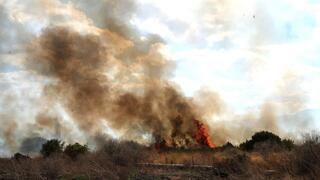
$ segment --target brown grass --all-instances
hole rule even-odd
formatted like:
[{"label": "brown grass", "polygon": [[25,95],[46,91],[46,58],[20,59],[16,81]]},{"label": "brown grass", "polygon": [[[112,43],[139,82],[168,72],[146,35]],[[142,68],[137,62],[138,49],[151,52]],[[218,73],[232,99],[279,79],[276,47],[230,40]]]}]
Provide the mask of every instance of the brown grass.
[{"label": "brown grass", "polygon": [[[219,179],[318,179],[320,176],[320,142],[318,136],[314,136],[306,139],[304,143],[296,146],[290,151],[285,149],[276,151],[270,150],[270,152],[255,150],[251,152],[246,152],[235,147],[231,147],[222,149],[204,150],[171,150],[158,152],[150,148],[143,147],[135,143],[129,142],[121,142],[109,141],[105,143],[101,150],[85,154],[74,160],[61,153],[53,155],[47,158],[42,157],[17,159],[11,158],[4,158],[0,159],[0,179],[87,179],[169,179],[206,179],[210,178]],[[177,164],[183,164],[186,168],[175,169],[173,168],[155,168],[136,166],[140,163],[154,163]],[[207,165],[215,167],[211,170],[203,170],[195,168],[190,165]]]},{"label": "brown grass", "polygon": [[47,158],[41,157],[37,157],[28,159],[0,158],[0,179],[80,179],[106,179],[110,180],[117,179],[128,179],[136,170],[135,165],[142,160],[143,160],[145,151],[139,148],[143,148],[143,147],[134,143],[129,142],[117,143],[109,141],[105,145],[100,151],[88,153],[80,156],[75,160],[70,158],[62,153],[51,155]]},{"label": "brown grass", "polygon": [[185,151],[169,151],[160,153],[154,152],[150,153],[149,162],[158,163],[167,163],[193,165],[211,165],[220,171],[228,174],[228,177],[223,177],[227,179],[319,179],[320,175],[320,138],[316,135],[306,137],[305,143],[296,146],[290,151],[286,149],[279,149],[279,146],[272,150],[273,146],[269,146],[270,150],[269,152],[264,148],[257,147],[256,150],[249,152],[242,151],[237,148],[230,148],[208,151],[195,150]]}]

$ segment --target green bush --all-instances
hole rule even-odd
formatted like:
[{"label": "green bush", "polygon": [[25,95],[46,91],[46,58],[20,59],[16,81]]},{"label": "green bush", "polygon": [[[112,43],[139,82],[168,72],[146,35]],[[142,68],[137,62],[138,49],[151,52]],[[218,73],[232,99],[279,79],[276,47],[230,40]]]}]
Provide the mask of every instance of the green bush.
[{"label": "green bush", "polygon": [[75,159],[79,156],[79,155],[84,154],[88,152],[88,147],[86,145],[82,145],[78,143],[76,143],[71,145],[67,145],[64,151],[64,153],[70,157],[70,158]]},{"label": "green bush", "polygon": [[55,139],[51,139],[53,140],[48,140],[47,142],[42,145],[41,154],[46,157],[50,156],[50,155],[55,153],[59,153],[63,151],[64,143],[59,140]]},{"label": "green bush", "polygon": [[281,143],[281,138],[278,136],[270,132],[266,131],[263,131],[255,133],[252,137],[252,139],[254,143],[259,142],[263,142],[269,140],[275,142],[279,144]]},{"label": "green bush", "polygon": [[254,146],[256,143],[270,141],[268,142],[273,142],[280,145],[281,143],[282,142],[280,137],[270,132],[264,131],[263,131],[255,133],[252,137],[251,140],[246,140],[246,142],[241,143],[240,146],[241,149],[246,151],[250,151],[254,149]]}]

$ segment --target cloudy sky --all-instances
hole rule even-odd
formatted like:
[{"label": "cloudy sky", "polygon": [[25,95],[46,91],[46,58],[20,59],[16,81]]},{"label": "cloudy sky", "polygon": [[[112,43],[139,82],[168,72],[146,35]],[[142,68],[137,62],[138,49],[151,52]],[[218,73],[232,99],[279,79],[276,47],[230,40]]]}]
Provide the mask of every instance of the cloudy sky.
[{"label": "cloudy sky", "polygon": [[[229,104],[237,110],[255,107],[256,105],[278,93],[282,85],[291,80],[298,81],[297,85],[305,95],[308,102],[305,108],[319,108],[319,101],[318,90],[319,60],[320,12],[320,4],[315,1],[259,1],[248,0],[244,1],[187,1],[181,4],[177,1],[164,1],[158,2],[145,0],[141,0],[141,9],[133,21],[141,30],[160,34],[167,42],[166,53],[178,62],[178,66],[174,78],[182,87],[186,94],[190,95],[201,86],[207,86],[221,93]],[[289,81],[285,78],[291,76]]]},{"label": "cloudy sky", "polygon": [[[220,95],[225,107],[224,114],[211,118],[222,121],[227,121],[236,117],[257,112],[267,103],[277,109],[276,114],[277,118],[285,119],[290,117],[304,119],[287,130],[299,130],[301,124],[308,124],[308,130],[320,128],[320,95],[320,2],[316,0],[190,0],[184,1],[174,0],[135,0],[136,8],[132,16],[128,16],[131,25],[137,29],[143,34],[158,34],[165,43],[161,53],[176,62],[176,68],[170,79],[178,84],[186,96],[193,97],[199,89],[207,89]],[[32,74],[22,66],[21,62],[25,60],[24,51],[24,46],[41,33],[44,28],[50,25],[61,25],[70,26],[81,31],[90,31],[94,33],[99,26],[99,20],[78,9],[77,1],[59,0],[0,0],[0,112],[2,117],[9,118],[15,114],[14,119],[28,119],[36,114],[37,108],[26,108],[41,106],[39,101],[42,85],[46,80]],[[4,121],[5,126],[16,126],[8,121]],[[123,9],[130,9],[124,5]],[[119,13],[126,14],[123,10]],[[286,127],[286,121],[282,124]]]},{"label": "cloudy sky", "polygon": [[[269,1],[255,0],[236,1],[232,0],[217,0],[177,1],[164,1],[139,0],[139,11],[132,21],[141,31],[151,32],[161,35],[166,41],[165,53],[177,62],[177,67],[173,80],[179,84],[186,95],[191,96],[201,87],[209,88],[219,93],[223,99],[227,107],[232,113],[239,114],[257,110],[264,102],[271,102],[277,106],[279,116],[294,114],[304,118],[320,127],[317,117],[319,118],[320,98],[319,94],[320,86],[320,2],[315,0],[273,0]],[[308,117],[301,116],[302,113]]]}]

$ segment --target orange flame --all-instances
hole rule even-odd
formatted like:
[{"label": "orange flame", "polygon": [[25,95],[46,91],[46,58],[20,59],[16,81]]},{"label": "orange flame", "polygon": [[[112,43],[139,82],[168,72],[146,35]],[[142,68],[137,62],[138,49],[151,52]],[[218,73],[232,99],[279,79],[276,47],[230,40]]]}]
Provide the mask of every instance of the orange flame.
[{"label": "orange flame", "polygon": [[[194,120],[196,127],[195,131],[193,135],[190,134],[196,143],[197,144],[191,144],[190,148],[194,146],[192,145],[196,145],[204,147],[214,148],[215,146],[215,145],[211,139],[210,135],[209,135],[207,127],[201,122],[197,120]],[[178,144],[178,146],[174,143],[174,139],[169,139],[167,140],[160,136],[155,136],[155,141],[156,139],[154,146],[157,151],[160,152],[168,148],[172,148],[174,147],[176,148],[180,146]]]},{"label": "orange flame", "polygon": [[195,120],[196,126],[197,126],[197,130],[195,136],[196,141],[200,144],[206,146],[210,148],[214,148],[215,146],[215,145],[212,141],[208,132],[208,130],[205,126],[204,124],[197,120]]}]

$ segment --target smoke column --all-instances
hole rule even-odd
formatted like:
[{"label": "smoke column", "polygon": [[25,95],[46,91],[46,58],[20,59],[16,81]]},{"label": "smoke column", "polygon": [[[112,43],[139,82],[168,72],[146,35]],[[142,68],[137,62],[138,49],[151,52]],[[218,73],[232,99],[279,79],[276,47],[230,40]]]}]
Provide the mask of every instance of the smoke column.
[{"label": "smoke column", "polygon": [[[93,33],[82,33],[70,28],[62,26],[49,26],[42,31],[39,37],[34,39],[28,46],[27,60],[25,62],[25,66],[36,74],[44,76],[51,81],[43,88],[43,95],[47,101],[47,106],[51,106],[55,103],[61,104],[67,113],[86,135],[93,136],[101,132],[100,126],[102,121],[107,121],[111,128],[124,131],[126,135],[140,131],[144,134],[150,133],[155,140],[166,139],[170,146],[184,146],[197,144],[193,137],[197,128],[195,120],[203,120],[201,114],[196,113],[193,102],[181,94],[173,82],[166,80],[174,68],[174,63],[163,56],[160,52],[162,41],[157,36],[151,35],[138,39],[141,35],[127,24],[117,21],[116,14],[112,14],[105,19],[106,27],[100,28]],[[107,1],[108,5],[117,7],[117,1]],[[37,119],[37,122],[51,126],[46,120]],[[42,116],[36,116],[44,118],[42,112]]]},{"label": "smoke column", "polygon": [[[165,46],[164,40],[158,35],[140,32],[131,21],[138,7],[132,0],[56,0],[0,1],[0,49],[1,55],[0,70],[15,71],[15,75],[0,74],[1,81],[9,82],[10,86],[1,86],[0,107],[1,137],[0,147],[11,152],[21,149],[25,152],[37,149],[44,139],[57,138],[72,142],[80,140],[85,143],[105,136],[106,131],[119,137],[145,143],[165,142],[167,146],[184,147],[196,146],[209,139],[198,135],[200,128],[207,137],[211,136],[215,144],[219,145],[229,141],[238,143],[260,130],[267,130],[284,135],[288,135],[282,129],[278,111],[295,111],[304,107],[305,99],[299,87],[300,81],[294,72],[286,75],[274,96],[284,104],[274,103],[274,99],[270,98],[253,110],[242,114],[234,114],[217,92],[202,87],[194,97],[185,97],[177,85],[171,80],[176,67],[175,61],[168,58],[162,52]],[[218,13],[218,16],[207,16],[202,24],[211,24],[206,31],[212,34],[219,30],[227,32],[233,28],[241,28],[234,25],[238,22],[231,7],[238,5],[230,1],[209,1],[204,2],[204,9],[201,13]],[[266,25],[263,20],[254,27],[255,34],[252,38],[249,32],[240,35],[250,39],[249,45],[251,49],[272,39],[273,29],[267,31],[268,36],[264,35]],[[309,125],[304,121],[294,119],[286,121],[286,125]],[[257,68],[255,59],[254,62],[249,61],[248,70],[253,71]],[[264,12],[259,18],[269,19],[268,13]],[[34,145],[27,146],[25,142],[32,142]]]}]

